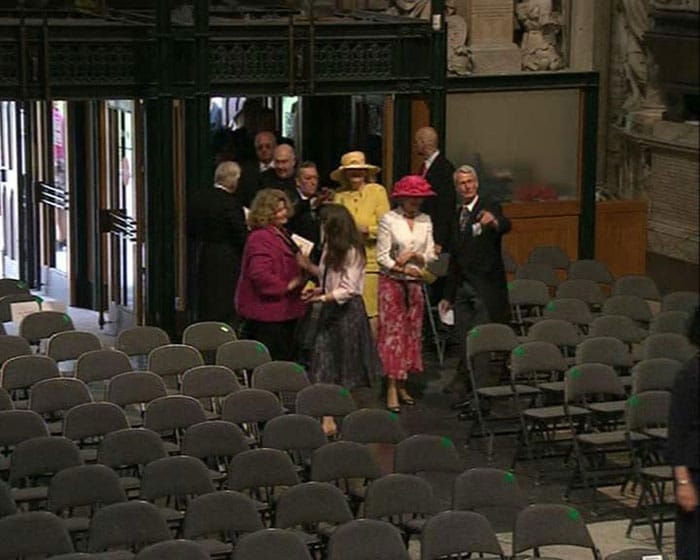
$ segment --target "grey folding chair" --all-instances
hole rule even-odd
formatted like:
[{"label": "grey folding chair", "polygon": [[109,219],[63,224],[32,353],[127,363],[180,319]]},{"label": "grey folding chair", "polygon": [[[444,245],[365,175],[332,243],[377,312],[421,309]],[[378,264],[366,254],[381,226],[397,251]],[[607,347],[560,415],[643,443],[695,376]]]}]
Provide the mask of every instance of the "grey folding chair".
[{"label": "grey folding chair", "polygon": [[569,268],[570,261],[569,257],[565,251],[559,246],[547,246],[543,245],[534,247],[530,252],[528,256],[528,263],[535,264],[544,264],[556,269],[561,269],[565,270]]},{"label": "grey folding chair", "polygon": [[557,299],[578,299],[587,304],[590,309],[595,311],[599,310],[606,298],[599,284],[593,280],[581,279],[569,279],[561,283],[557,289],[556,296]]},{"label": "grey folding chair", "polygon": [[528,340],[533,341],[540,341],[552,343],[559,348],[567,363],[572,364],[575,362],[575,350],[581,339],[581,335],[578,329],[571,322],[561,319],[544,319],[532,325],[528,334]]},{"label": "grey folding chair", "polygon": [[84,353],[101,349],[102,345],[101,341],[95,334],[88,332],[71,330],[71,331],[58,332],[50,337],[47,344],[46,355],[54,359],[57,363],[65,361],[72,361],[76,360]]},{"label": "grey folding chair", "polygon": [[537,280],[542,282],[549,288],[553,290],[559,285],[560,281],[555,271],[551,266],[545,264],[525,263],[527,264],[520,265],[515,272],[515,279],[524,279]]},{"label": "grey folding chair", "polygon": [[189,426],[206,421],[206,416],[200,403],[196,399],[183,395],[169,395],[150,402],[147,406],[144,418],[144,427],[152,430],[161,435],[169,453],[175,453],[179,451],[183,433]]},{"label": "grey folding chair", "polygon": [[526,279],[515,279],[509,282],[507,286],[513,324],[518,328],[521,335],[526,335],[530,325],[542,317],[544,308],[550,299],[550,294],[546,284],[540,280]]},{"label": "grey folding chair", "polygon": [[612,295],[604,302],[602,310],[602,315],[624,315],[635,321],[642,328],[647,329],[652,318],[652,313],[648,303],[643,299],[637,296],[631,295]]},{"label": "grey folding chair", "polygon": [[100,508],[92,518],[89,528],[88,551],[92,553],[99,553],[111,550],[119,550],[135,552],[153,543],[169,540],[171,536],[166,521],[156,506],[144,501],[132,500],[125,502],[113,504]]},{"label": "grey folding chair", "polygon": [[55,311],[39,311],[26,316],[19,325],[19,335],[26,339],[32,345],[38,345],[41,340],[47,339],[57,333],[74,330],[74,326],[71,317],[66,313]]},{"label": "grey folding chair", "polygon": [[215,482],[219,482],[225,478],[231,458],[237,454],[249,449],[247,438],[241,429],[233,423],[221,420],[212,420],[188,426],[184,433],[181,448],[182,454],[198,458],[205,462],[210,470],[210,475]]},{"label": "grey folding chair", "polygon": [[0,278],[0,297],[12,294],[29,294],[29,288],[25,282],[19,279],[15,278]]},{"label": "grey folding chair", "polygon": [[473,468],[464,472],[455,480],[453,504],[451,509],[458,511],[473,511],[486,517],[497,531],[512,531],[517,515],[527,504],[526,497],[521,489],[516,476],[512,472],[493,468]]},{"label": "grey folding chair", "polygon": [[311,480],[315,481],[332,483],[339,487],[347,496],[353,511],[357,513],[366,493],[367,486],[372,481],[380,478],[382,474],[378,464],[370,449],[363,444],[350,441],[335,441],[319,447],[313,454],[311,458]]},{"label": "grey folding chair", "polygon": [[651,359],[640,361],[632,368],[632,393],[635,394],[646,391],[659,390],[671,391],[677,375],[683,367],[682,363],[672,359],[666,358],[651,358]]},{"label": "grey folding chair", "polygon": [[655,315],[650,324],[649,330],[650,334],[663,333],[674,333],[684,335],[686,335],[689,318],[689,314],[683,311],[663,311]]},{"label": "grey folding chair", "polygon": [[146,369],[146,364],[145,359],[152,350],[158,347],[170,344],[170,340],[169,336],[165,331],[158,327],[152,326],[137,326],[122,330],[118,334],[115,348],[134,358],[134,367],[137,369]]},{"label": "grey folding chair", "polygon": [[598,336],[612,336],[622,341],[631,349],[633,344],[641,342],[647,334],[645,330],[641,328],[637,322],[631,318],[625,315],[603,315],[595,318],[590,327],[589,332],[589,336],[593,337]]},{"label": "grey folding chair", "polygon": [[77,379],[62,377],[42,380],[35,384],[31,390],[29,404],[29,409],[41,415],[47,419],[51,433],[62,433],[62,419],[67,411],[77,405],[92,402],[92,397],[86,384]]},{"label": "grey folding chair", "polygon": [[39,302],[41,298],[32,294],[27,290],[19,293],[0,295],[0,323],[10,322],[12,319],[11,305],[15,303],[34,302],[40,303]]},{"label": "grey folding chair", "polygon": [[415,475],[395,473],[385,476],[374,481],[368,487],[365,498],[365,516],[370,519],[378,519],[388,521],[401,530],[406,546],[412,535],[420,534],[427,518],[433,515],[439,511],[440,505],[429,483],[425,480]]},{"label": "grey folding chair", "polygon": [[262,436],[262,447],[282,450],[287,452],[299,471],[302,478],[308,481],[310,468],[310,457],[315,450],[326,444],[328,440],[320,424],[312,417],[302,414],[288,414],[271,419],[265,425]]},{"label": "grey folding chair", "polygon": [[225,323],[213,321],[206,321],[191,324],[185,328],[182,339],[184,344],[195,347],[207,358],[205,363],[213,363],[217,351],[220,346],[224,344],[237,339],[236,333],[232,327]]},{"label": "grey folding chair", "polygon": [[165,541],[150,545],[144,548],[135,556],[134,560],[210,560],[210,556],[204,547],[200,544],[193,541],[182,539]]},{"label": "grey folding chair", "polygon": [[353,516],[344,494],[335,486],[329,483],[321,482],[307,482],[287,488],[280,496],[276,505],[275,526],[282,529],[297,530],[311,552],[323,554],[327,546],[327,541],[337,527],[352,520]]},{"label": "grey folding chair", "polygon": [[251,388],[251,380],[252,372],[259,366],[272,361],[269,351],[263,343],[253,340],[234,340],[223,344],[217,348],[215,360],[215,364],[226,366],[241,376],[246,386]]},{"label": "grey folding chair", "polygon": [[250,386],[256,389],[261,389],[269,391],[277,395],[281,403],[287,408],[293,410],[296,396],[297,393],[310,384],[306,373],[304,369],[301,365],[294,362],[284,361],[271,361],[256,367],[252,374]]},{"label": "grey folding chair", "polygon": [[485,554],[494,555],[502,560],[506,558],[490,523],[483,515],[469,511],[443,511],[429,519],[424,526],[421,538],[421,560],[437,560],[448,557],[460,557],[473,554]]},{"label": "grey folding chair", "polygon": [[633,295],[646,300],[661,301],[661,296],[655,281],[651,278],[645,275],[624,275],[616,279],[612,291],[612,295]]},{"label": "grey folding chair", "polygon": [[167,390],[163,378],[151,372],[143,371],[132,371],[118,374],[111,379],[107,387],[106,400],[116,404],[129,412],[131,408],[135,407],[139,416],[130,415],[130,424],[134,427],[142,424],[146,408],[149,403],[159,398],[167,396]]},{"label": "grey folding chair", "polygon": [[81,449],[81,455],[86,462],[94,462],[97,457],[97,446],[106,434],[129,427],[129,423],[123,410],[115,404],[107,402],[93,402],[77,405],[68,410],[64,416],[63,435],[67,438],[77,443]]},{"label": "grey folding chair", "polygon": [[366,444],[378,443],[397,444],[408,436],[401,424],[398,415],[385,410],[364,408],[349,413],[343,420],[341,431],[343,440]]},{"label": "grey folding chair", "polygon": [[644,359],[659,358],[668,358],[684,363],[690,359],[697,353],[697,349],[690,344],[685,336],[674,333],[657,333],[648,335],[643,342],[642,354]]},{"label": "grey folding chair", "polygon": [[585,279],[592,280],[598,283],[610,286],[614,283],[614,279],[606,264],[601,261],[593,259],[580,259],[570,263],[568,271],[568,279]]},{"label": "grey folding chair", "polygon": [[[212,558],[223,558],[230,559],[234,544],[243,536],[263,529],[263,524],[252,500],[248,497],[238,492],[232,491],[218,491],[198,496],[189,502],[185,515],[183,530],[183,536],[187,539],[195,540],[207,550]],[[218,539],[211,536],[217,535]]]},{"label": "grey folding chair", "polygon": [[400,531],[390,523],[381,520],[371,519],[357,519],[339,527],[330,538],[328,560],[376,560],[380,558],[384,560],[411,560],[403,540]]},{"label": "grey folding chair", "polygon": [[688,313],[692,313],[696,307],[700,304],[700,294],[695,291],[675,291],[665,295],[662,299],[661,311],[682,311]]},{"label": "grey folding chair", "polygon": [[590,325],[593,321],[593,316],[587,304],[580,299],[568,298],[558,298],[550,301],[545,307],[543,314],[545,319],[558,319],[567,321],[575,325],[583,336],[589,332]]},{"label": "grey folding chair", "polygon": [[14,447],[19,443],[25,440],[35,437],[48,436],[49,434],[46,424],[41,416],[31,410],[13,410],[0,411],[0,472],[6,473],[9,468],[9,458]]},{"label": "grey folding chair", "polygon": [[219,417],[223,398],[234,392],[238,391],[241,387],[235,374],[228,367],[220,365],[205,365],[194,367],[185,371],[182,377],[182,394],[190,396],[204,402],[206,406],[205,411],[208,417],[213,419]]},{"label": "grey folding chair", "polygon": [[245,536],[236,545],[233,555],[233,560],[278,560],[282,558],[286,560],[311,560],[311,556],[305,544],[298,534],[291,531],[280,529],[264,529]]},{"label": "grey folding chair", "polygon": [[535,504],[526,508],[518,515],[513,535],[513,554],[515,555],[531,549],[539,553],[543,547],[553,545],[578,547],[590,550],[593,560],[600,560],[601,556],[578,510],[569,506],[558,504]]},{"label": "grey folding chair", "polygon": [[2,334],[0,337],[0,365],[4,364],[7,360],[17,356],[30,355],[33,353],[30,345],[27,340],[20,336],[6,335]]},{"label": "grey folding chair", "polygon": [[0,387],[0,411],[13,410],[14,408],[14,404],[10,395],[4,388]]},{"label": "grey folding chair", "polygon": [[68,553],[72,553],[74,549],[69,535],[61,520],[53,514],[45,511],[34,511],[13,514],[0,519],[0,558],[4,560],[10,560],[18,558],[29,558]]},{"label": "grey folding chair", "polygon": [[251,445],[260,445],[261,429],[267,421],[284,414],[284,410],[276,395],[270,391],[259,389],[243,389],[227,396],[222,403],[222,419],[236,424],[243,429],[248,438]]},{"label": "grey folding chair", "polygon": [[170,344],[154,348],[148,355],[148,370],[159,375],[164,378],[174,378],[179,388],[181,384],[181,377],[185,371],[198,366],[204,365],[204,360],[200,352],[194,347],[182,344]]},{"label": "grey folding chair", "polygon": [[583,340],[578,346],[576,352],[576,364],[596,362],[602,363],[612,366],[620,375],[624,385],[628,386],[631,385],[631,378],[628,374],[629,370],[632,366],[632,358],[626,345],[621,341],[614,337],[590,337]]},{"label": "grey folding chair", "polygon": [[297,393],[295,409],[297,413],[314,417],[319,419],[325,416],[332,416],[335,418],[343,418],[355,410],[356,406],[349,390],[339,385],[324,383],[316,383],[303,388]]},{"label": "grey folding chair", "polygon": [[133,370],[128,355],[121,351],[112,349],[99,349],[90,351],[84,353],[78,357],[75,367],[75,374],[77,378],[88,384],[96,382],[100,382],[109,381],[119,374]]}]

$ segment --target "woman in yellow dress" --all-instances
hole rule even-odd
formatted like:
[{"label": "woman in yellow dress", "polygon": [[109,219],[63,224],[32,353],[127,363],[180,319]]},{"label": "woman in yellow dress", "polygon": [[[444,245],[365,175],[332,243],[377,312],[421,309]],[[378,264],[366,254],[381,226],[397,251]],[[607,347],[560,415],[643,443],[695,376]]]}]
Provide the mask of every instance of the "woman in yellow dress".
[{"label": "woman in yellow dress", "polygon": [[341,189],[336,195],[333,201],[346,207],[354,218],[357,228],[363,235],[365,240],[366,262],[363,298],[373,336],[376,340],[378,321],[378,281],[379,269],[376,257],[376,243],[379,220],[390,208],[386,188],[375,181],[379,167],[366,163],[364,152],[354,151],[342,155],[340,166],[331,173],[331,178],[341,184]]}]

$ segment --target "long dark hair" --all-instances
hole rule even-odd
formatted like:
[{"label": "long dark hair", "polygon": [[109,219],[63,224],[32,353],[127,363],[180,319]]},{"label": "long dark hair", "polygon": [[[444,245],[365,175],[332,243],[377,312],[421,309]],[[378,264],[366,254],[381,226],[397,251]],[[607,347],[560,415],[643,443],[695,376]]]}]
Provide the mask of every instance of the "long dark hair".
[{"label": "long dark hair", "polygon": [[364,256],[364,243],[363,238],[359,231],[351,214],[345,207],[339,204],[325,204],[320,211],[320,217],[324,234],[325,244],[325,254],[324,263],[326,267],[339,270],[343,267],[348,251],[354,248]]}]

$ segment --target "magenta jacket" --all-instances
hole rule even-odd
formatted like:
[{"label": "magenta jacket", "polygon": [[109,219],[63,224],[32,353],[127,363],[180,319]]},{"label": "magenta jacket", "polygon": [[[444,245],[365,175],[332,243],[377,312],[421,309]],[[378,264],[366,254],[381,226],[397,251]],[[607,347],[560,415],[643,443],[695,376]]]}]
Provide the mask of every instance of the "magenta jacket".
[{"label": "magenta jacket", "polygon": [[287,292],[287,287],[290,281],[300,275],[301,271],[297,263],[295,252],[275,230],[273,225],[251,231],[247,239],[242,256],[241,271],[236,292],[235,301],[237,313],[244,318],[256,321],[269,322],[278,322],[297,319],[305,315],[306,305],[299,299],[303,285],[291,292]]}]

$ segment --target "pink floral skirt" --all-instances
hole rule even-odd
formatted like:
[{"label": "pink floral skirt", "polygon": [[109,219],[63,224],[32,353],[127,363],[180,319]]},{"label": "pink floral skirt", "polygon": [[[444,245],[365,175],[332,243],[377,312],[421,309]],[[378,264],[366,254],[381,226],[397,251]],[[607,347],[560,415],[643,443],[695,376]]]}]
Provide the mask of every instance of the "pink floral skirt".
[{"label": "pink floral skirt", "polygon": [[403,282],[380,274],[378,290],[379,324],[377,345],[385,376],[399,380],[405,380],[409,372],[419,372],[423,370],[421,353],[422,339],[422,326],[424,310],[424,299],[421,282]]}]

